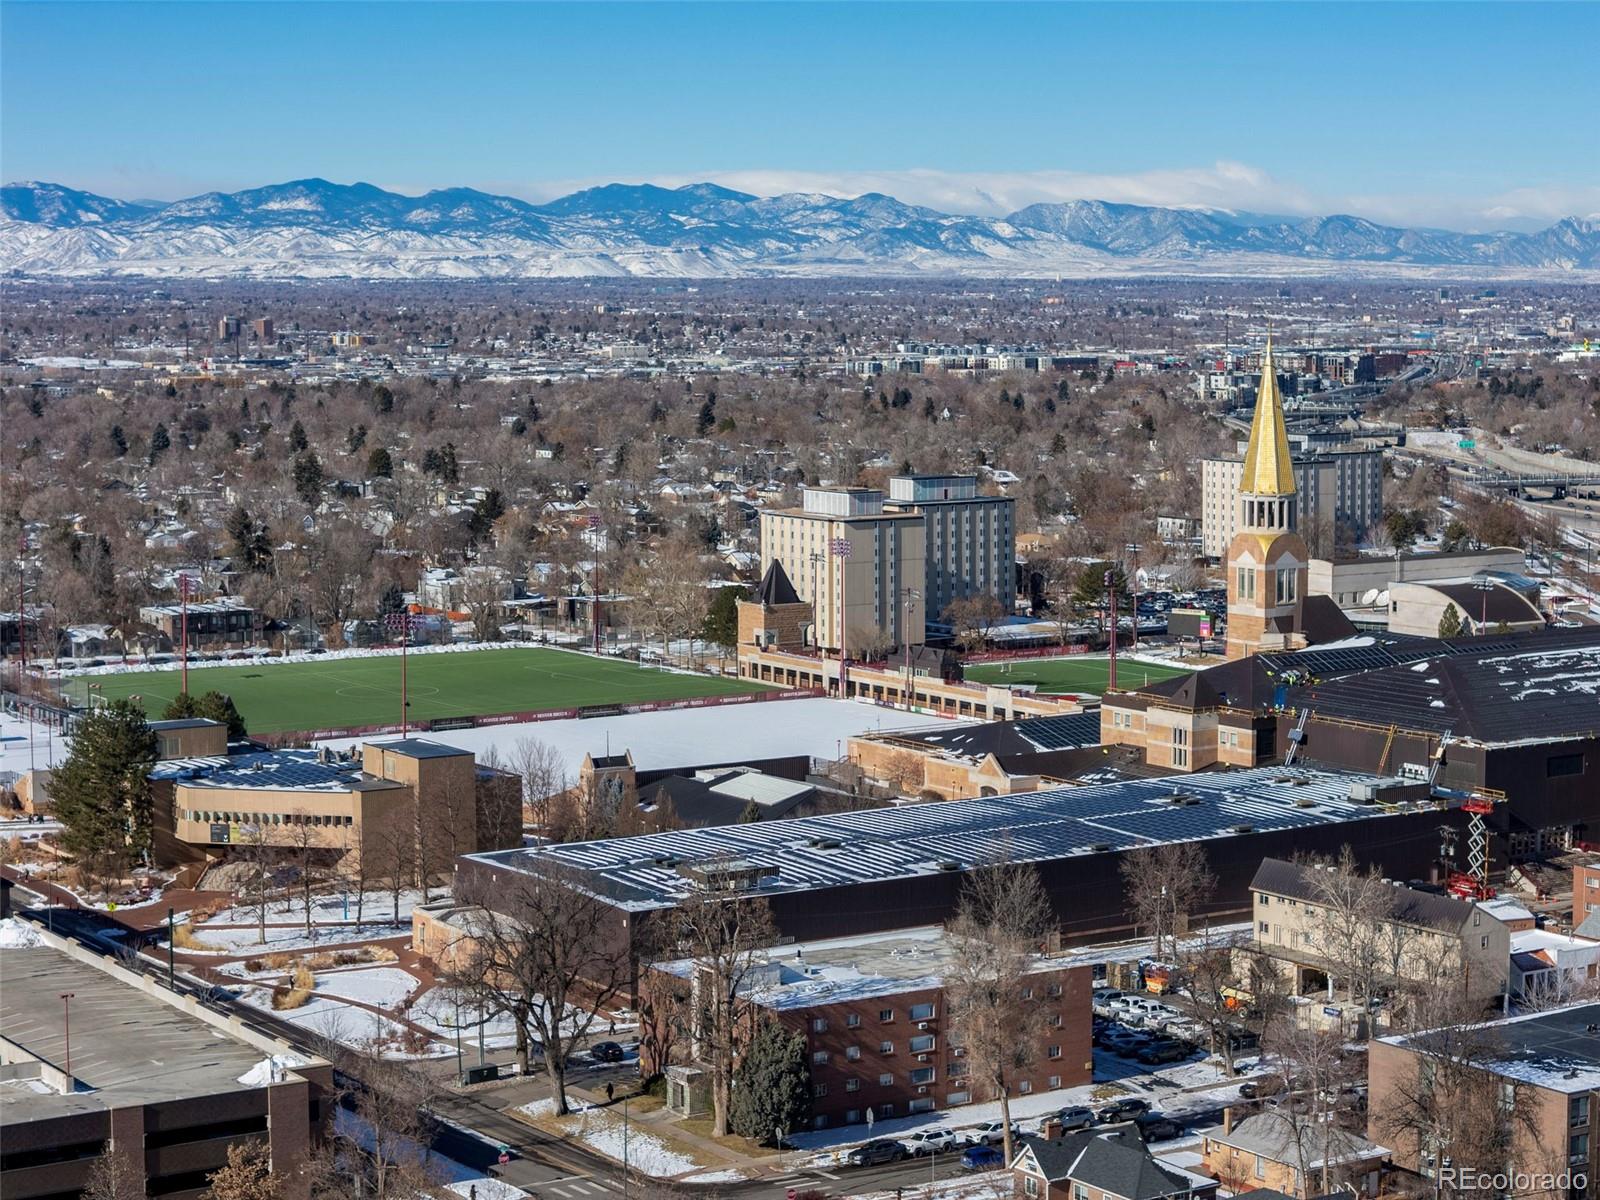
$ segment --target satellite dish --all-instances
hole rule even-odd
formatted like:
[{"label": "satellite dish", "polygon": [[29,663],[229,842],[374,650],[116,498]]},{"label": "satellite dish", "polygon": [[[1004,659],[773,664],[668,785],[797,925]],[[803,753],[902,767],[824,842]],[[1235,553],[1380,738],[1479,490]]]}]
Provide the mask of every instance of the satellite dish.
[{"label": "satellite dish", "polygon": [[1379,590],[1375,588],[1369,588],[1361,595],[1361,603],[1364,605],[1372,605],[1378,602],[1380,594]]},{"label": "satellite dish", "polygon": [[1379,604],[1388,604],[1390,599],[1390,593],[1388,589],[1383,589],[1378,595],[1376,599]]}]

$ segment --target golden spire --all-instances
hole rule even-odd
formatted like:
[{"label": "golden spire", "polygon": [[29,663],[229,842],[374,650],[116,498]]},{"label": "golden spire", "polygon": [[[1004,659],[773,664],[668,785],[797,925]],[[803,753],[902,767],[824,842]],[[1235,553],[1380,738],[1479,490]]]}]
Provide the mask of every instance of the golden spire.
[{"label": "golden spire", "polygon": [[1295,494],[1296,486],[1281,403],[1273,362],[1270,332],[1262,362],[1262,373],[1247,451],[1245,455],[1240,490],[1244,494],[1262,496],[1286,496]]}]

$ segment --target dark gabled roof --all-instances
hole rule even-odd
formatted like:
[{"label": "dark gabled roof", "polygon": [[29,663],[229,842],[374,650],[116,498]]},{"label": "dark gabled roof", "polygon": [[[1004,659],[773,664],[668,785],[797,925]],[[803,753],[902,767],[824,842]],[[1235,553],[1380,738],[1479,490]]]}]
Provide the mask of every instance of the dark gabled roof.
[{"label": "dark gabled roof", "polygon": [[608,769],[625,767],[631,765],[629,754],[625,753],[620,755],[590,755],[592,766],[597,769]]},{"label": "dark gabled roof", "polygon": [[1439,654],[1334,680],[1310,682],[1290,690],[1289,706],[1313,709],[1314,714],[1437,733],[1447,732],[1490,744],[1535,739],[1551,741],[1600,731],[1600,626],[1503,637],[1460,639],[1436,643]]},{"label": "dark gabled roof", "polygon": [[1311,595],[1304,598],[1302,613],[1302,627],[1308,641],[1312,645],[1341,641],[1357,635],[1358,630],[1331,596],[1321,595]]},{"label": "dark gabled roof", "polygon": [[1052,1141],[1030,1136],[1023,1140],[1023,1147],[1032,1153],[1050,1183],[1068,1180],[1132,1200],[1163,1200],[1167,1197],[1189,1196],[1194,1183],[1186,1176],[1160,1166],[1131,1126],[1123,1128],[1079,1130]]},{"label": "dark gabled roof", "polygon": [[[1393,900],[1387,916],[1404,924],[1448,931],[1459,931],[1471,916],[1474,906],[1468,901],[1418,890],[1396,883],[1392,886]],[[1326,892],[1317,886],[1317,873],[1321,868],[1266,857],[1251,881],[1251,889],[1317,904],[1326,902]]]},{"label": "dark gabled roof", "polygon": [[917,742],[930,748],[979,759],[988,755],[1011,756],[1101,745],[1099,710],[1078,713],[990,722],[973,725],[945,725],[939,728],[894,734],[897,740]]},{"label": "dark gabled roof", "polygon": [[1137,694],[1160,700],[1167,705],[1192,711],[1223,706],[1252,709],[1270,702],[1273,692],[1273,682],[1259,656],[1250,656],[1200,671],[1150,684]]},{"label": "dark gabled roof", "polygon": [[[640,803],[657,803],[663,792],[670,797],[673,810],[679,822],[687,829],[739,824],[751,802],[747,797],[731,795],[714,790],[713,786],[744,773],[737,770],[730,770],[705,780],[683,775],[668,775],[641,787],[638,795]],[[784,818],[818,796],[814,788],[776,802],[761,805],[761,821]]]},{"label": "dark gabled roof", "polygon": [[769,565],[756,590],[754,598],[765,606],[773,606],[800,603],[800,599],[784,569],[778,560],[774,559]]}]

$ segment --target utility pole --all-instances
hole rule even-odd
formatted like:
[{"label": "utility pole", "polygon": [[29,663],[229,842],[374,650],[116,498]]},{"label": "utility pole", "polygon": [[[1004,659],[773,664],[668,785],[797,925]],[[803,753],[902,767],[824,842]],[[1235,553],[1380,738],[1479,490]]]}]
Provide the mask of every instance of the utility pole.
[{"label": "utility pole", "polygon": [[186,697],[189,691],[188,684],[188,641],[187,604],[190,588],[190,579],[186,572],[179,572],[180,606],[180,626],[181,648],[180,654],[181,668],[181,691]]},{"label": "utility pole", "polygon": [[175,991],[174,977],[175,973],[174,949],[175,915],[173,907],[169,907],[167,913],[168,939],[168,982],[169,990]]}]

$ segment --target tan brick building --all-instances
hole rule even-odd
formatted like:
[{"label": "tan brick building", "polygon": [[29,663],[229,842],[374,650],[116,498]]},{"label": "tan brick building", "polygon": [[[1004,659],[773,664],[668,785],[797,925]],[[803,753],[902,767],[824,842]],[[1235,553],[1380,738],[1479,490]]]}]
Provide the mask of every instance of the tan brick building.
[{"label": "tan brick building", "polygon": [[[1390,1144],[1395,1164],[1437,1183],[1444,1194],[1502,1194],[1492,1183],[1479,1181],[1478,1173],[1523,1172],[1526,1180],[1512,1194],[1580,1200],[1600,1194],[1600,1003],[1587,1003],[1473,1027],[1470,1036],[1454,1037],[1436,1031],[1378,1039],[1369,1045],[1369,1134]],[[1418,1138],[1413,1100],[1431,1074],[1436,1086],[1461,1087],[1457,1103],[1508,1105],[1517,1116],[1509,1125],[1510,1149],[1503,1158],[1486,1149],[1481,1157],[1460,1146],[1455,1154],[1438,1154]],[[1465,1069],[1442,1075],[1428,1061],[1444,1052],[1466,1060]]]},{"label": "tan brick building", "polygon": [[367,743],[360,751],[290,750],[159,762],[151,775],[154,798],[153,850],[158,863],[179,863],[224,858],[235,847],[260,845],[289,851],[309,846],[334,856],[358,855],[371,866],[396,857],[401,840],[420,841],[433,870],[445,870],[458,854],[518,845],[521,832],[521,783],[515,775],[477,765],[469,752],[416,738]]}]

